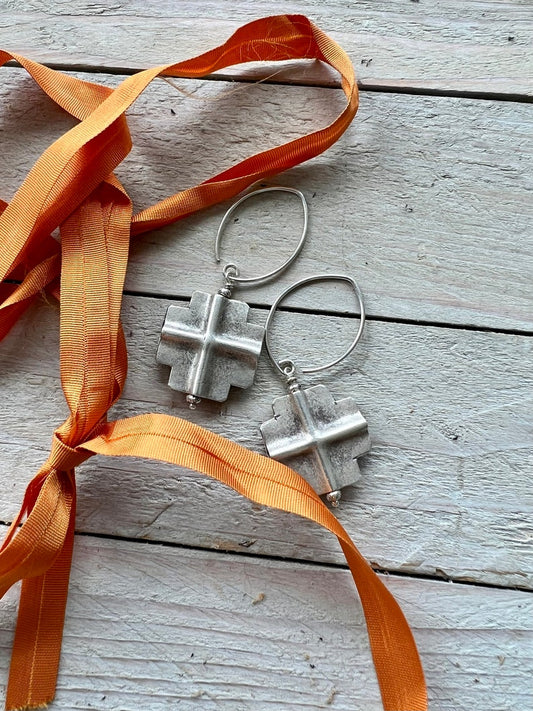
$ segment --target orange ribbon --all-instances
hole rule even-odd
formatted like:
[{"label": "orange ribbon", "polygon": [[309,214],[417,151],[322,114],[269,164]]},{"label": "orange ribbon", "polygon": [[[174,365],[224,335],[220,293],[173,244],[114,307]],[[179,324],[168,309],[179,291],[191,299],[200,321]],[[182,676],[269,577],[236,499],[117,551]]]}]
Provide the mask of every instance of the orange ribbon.
[{"label": "orange ribbon", "polygon": [[[304,16],[291,15],[259,19],[240,28],[221,46],[185,62],[148,69],[127,78],[115,89],[70,77],[15,54],[0,51],[0,64],[15,58],[54,101],[80,121],[41,155],[9,204],[0,202],[0,338],[5,335],[31,302],[44,288],[60,300],[60,361],[62,385],[71,415],[54,433],[50,456],[27,488],[21,510],[13,522],[0,551],[0,595],[18,580],[23,580],[6,703],[7,710],[43,707],[54,698],[72,552],[76,503],[75,467],[93,454],[146,457],[187,467],[218,479],[255,502],[307,517],[334,533],[341,544],[361,599],[384,707],[388,711],[418,711],[428,708],[422,668],[410,629],[396,601],[363,558],[343,528],[303,478],[285,466],[186,421],[163,415],[145,415],[108,423],[107,412],[121,394],[127,371],[127,353],[119,317],[130,237],[167,224],[233,196],[251,184],[320,154],[338,139],[351,122],[359,102],[352,64],[341,48]],[[336,120],[326,128],[248,158],[199,185],[172,196],[133,216],[130,198],[113,173],[132,147],[124,112],[155,76],[200,77],[233,64],[260,60],[275,61],[305,58],[325,61],[340,73],[348,105]],[[49,235],[59,226],[61,244]]]}]

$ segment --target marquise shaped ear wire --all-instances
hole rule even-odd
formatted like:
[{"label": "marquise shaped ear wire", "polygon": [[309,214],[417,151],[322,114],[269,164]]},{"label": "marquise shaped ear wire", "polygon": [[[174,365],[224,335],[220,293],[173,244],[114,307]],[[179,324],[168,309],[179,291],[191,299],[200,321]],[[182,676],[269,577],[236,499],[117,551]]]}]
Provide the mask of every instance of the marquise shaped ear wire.
[{"label": "marquise shaped ear wire", "polygon": [[226,400],[231,386],[248,389],[253,383],[265,333],[264,326],[248,322],[249,306],[244,302],[232,298],[233,290],[241,285],[255,285],[264,283],[276,277],[289,267],[299,255],[305,243],[308,225],[308,209],[305,196],[297,189],[281,186],[268,186],[247,193],[232,205],[225,214],[218,229],[215,242],[215,259],[220,262],[220,247],[223,231],[230,217],[243,202],[251,197],[270,192],[285,192],[297,195],[302,204],[304,221],[302,233],[295,250],[285,262],[266,274],[253,277],[241,277],[237,264],[229,263],[223,267],[224,286],[215,294],[198,291],[193,292],[189,307],[169,306],[164,320],[156,357],[157,362],[171,367],[168,385],[174,390],[186,393],[186,400],[191,409],[195,409],[202,398],[222,402]]},{"label": "marquise shaped ear wire", "polygon": [[[363,297],[357,284],[350,276],[334,274],[322,274],[305,278],[287,288],[276,300],[272,306],[266,321],[265,347],[268,355],[279,374],[285,379],[290,394],[273,400],[274,417],[263,424],[260,429],[269,456],[287,464],[304,477],[319,495],[325,495],[332,506],[338,506],[342,488],[355,483],[361,477],[357,458],[370,450],[370,440],[367,422],[359,410],[353,398],[349,397],[336,401],[327,387],[322,384],[302,389],[298,379],[298,371],[304,374],[324,371],[341,362],[354,350],[364,332],[365,316]],[[292,359],[286,358],[277,361],[272,352],[270,328],[276,312],[281,303],[288,295],[305,285],[321,281],[345,281],[351,286],[356,296],[360,311],[359,325],[354,339],[343,354],[323,365],[298,369]]]}]

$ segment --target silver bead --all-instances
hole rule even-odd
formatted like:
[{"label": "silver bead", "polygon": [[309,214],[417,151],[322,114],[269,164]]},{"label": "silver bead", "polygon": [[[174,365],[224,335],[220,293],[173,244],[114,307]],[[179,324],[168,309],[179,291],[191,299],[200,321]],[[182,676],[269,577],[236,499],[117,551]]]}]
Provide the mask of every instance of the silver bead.
[{"label": "silver bead", "polygon": [[331,492],[326,495],[326,500],[330,503],[332,507],[337,508],[341,499],[342,495],[340,490],[336,490]]},{"label": "silver bead", "polygon": [[189,409],[194,410],[201,401],[201,398],[197,397],[193,395],[190,394],[186,396],[186,402],[188,403]]}]

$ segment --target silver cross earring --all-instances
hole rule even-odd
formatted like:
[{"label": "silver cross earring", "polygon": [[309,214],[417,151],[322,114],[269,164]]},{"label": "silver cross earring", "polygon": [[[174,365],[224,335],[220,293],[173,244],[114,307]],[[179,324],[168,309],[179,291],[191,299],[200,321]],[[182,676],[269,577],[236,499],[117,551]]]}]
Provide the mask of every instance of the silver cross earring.
[{"label": "silver cross earring", "polygon": [[308,224],[308,209],[304,195],[297,189],[279,186],[270,186],[247,193],[231,206],[224,216],[218,230],[215,242],[215,259],[220,262],[220,244],[224,228],[234,211],[246,200],[253,196],[276,191],[291,193],[297,195],[302,203],[304,222],[301,236],[294,252],[282,265],[266,274],[255,277],[240,277],[238,267],[232,262],[223,267],[224,286],[215,294],[198,291],[193,292],[189,307],[169,306],[164,320],[156,357],[157,362],[171,367],[168,384],[170,388],[186,393],[186,400],[191,409],[195,409],[201,398],[222,402],[226,400],[231,386],[246,388],[252,386],[265,332],[265,327],[248,322],[249,305],[244,302],[231,298],[234,289],[240,285],[255,285],[269,281],[284,271],[295,261],[305,242]]},{"label": "silver cross earring", "polygon": [[303,476],[319,495],[324,495],[333,506],[338,506],[341,496],[340,489],[356,482],[361,477],[357,458],[370,451],[370,438],[368,432],[367,422],[360,412],[353,398],[349,397],[336,401],[326,386],[322,384],[303,389],[298,381],[297,369],[293,361],[287,357],[277,361],[272,353],[270,327],[275,314],[282,301],[291,293],[304,285],[320,281],[334,280],[347,282],[354,290],[360,310],[360,319],[356,336],[346,351],[339,357],[324,365],[298,369],[303,374],[323,371],[336,365],[352,352],[361,338],[365,322],[365,315],[362,295],[355,281],[350,276],[325,274],[304,278],[288,288],[276,299],[269,313],[266,323],[265,347],[269,357],[277,370],[285,380],[290,393],[273,401],[274,418],[261,425],[261,432],[269,456],[290,466]]}]

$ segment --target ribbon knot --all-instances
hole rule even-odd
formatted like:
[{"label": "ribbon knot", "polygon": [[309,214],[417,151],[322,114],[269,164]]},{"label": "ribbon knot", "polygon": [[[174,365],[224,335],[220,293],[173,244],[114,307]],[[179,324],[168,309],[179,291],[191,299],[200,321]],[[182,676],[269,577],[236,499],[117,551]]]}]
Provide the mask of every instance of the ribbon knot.
[{"label": "ribbon knot", "polygon": [[93,453],[81,448],[81,446],[73,447],[67,444],[60,439],[57,433],[54,433],[50,455],[47,461],[47,467],[60,471],[68,471],[73,469],[93,455]]}]

